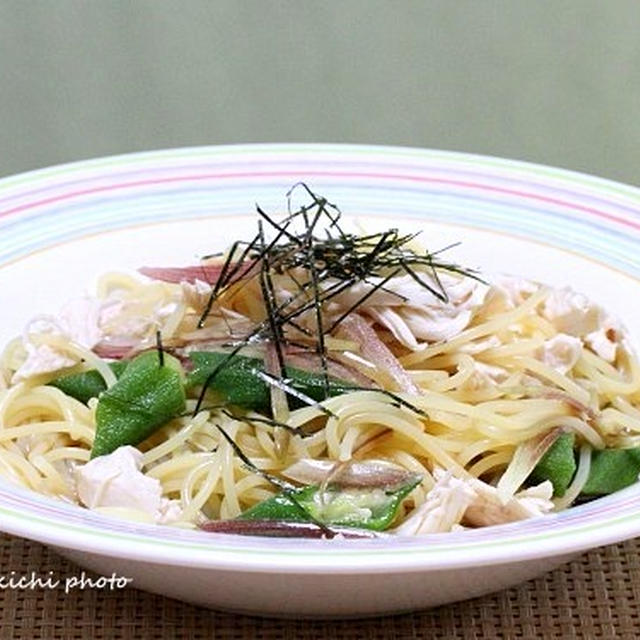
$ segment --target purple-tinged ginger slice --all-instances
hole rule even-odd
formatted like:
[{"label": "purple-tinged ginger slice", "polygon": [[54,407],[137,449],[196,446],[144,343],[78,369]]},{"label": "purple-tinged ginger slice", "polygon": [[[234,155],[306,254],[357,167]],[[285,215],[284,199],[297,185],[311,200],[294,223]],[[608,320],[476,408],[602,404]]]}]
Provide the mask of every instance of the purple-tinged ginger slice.
[{"label": "purple-tinged ginger slice", "polygon": [[219,520],[205,523],[201,526],[202,530],[213,533],[231,534],[249,536],[273,537],[288,538],[329,539],[339,537],[353,539],[369,539],[385,537],[382,533],[368,530],[343,527],[321,527],[313,523],[270,520]]}]

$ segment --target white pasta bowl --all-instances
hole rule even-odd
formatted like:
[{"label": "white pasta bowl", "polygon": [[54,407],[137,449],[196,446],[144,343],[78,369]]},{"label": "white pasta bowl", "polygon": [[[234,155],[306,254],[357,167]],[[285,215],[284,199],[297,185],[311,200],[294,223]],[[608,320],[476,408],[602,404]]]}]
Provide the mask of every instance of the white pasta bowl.
[{"label": "white pasta bowl", "polygon": [[[414,149],[335,145],[253,145],[170,150],[93,160],[28,173],[0,180],[0,344],[5,345],[35,313],[56,311],[61,301],[84,292],[98,274],[116,268],[135,268],[144,264],[185,264],[226,245],[248,228],[256,202],[269,211],[282,211],[288,189],[301,180],[366,225],[390,225],[424,232],[424,243],[432,249],[460,241],[451,258],[487,273],[506,272],[583,292],[621,318],[635,340],[640,332],[639,277],[640,189],[568,171],[488,157]],[[132,586],[211,607],[265,615],[326,617],[372,615],[425,608],[494,591],[541,574],[585,550],[640,535],[640,485],[563,512],[508,525],[410,538],[308,540],[241,537],[120,521],[33,493],[0,480],[0,529],[48,544],[79,564],[103,574],[132,578]]]}]

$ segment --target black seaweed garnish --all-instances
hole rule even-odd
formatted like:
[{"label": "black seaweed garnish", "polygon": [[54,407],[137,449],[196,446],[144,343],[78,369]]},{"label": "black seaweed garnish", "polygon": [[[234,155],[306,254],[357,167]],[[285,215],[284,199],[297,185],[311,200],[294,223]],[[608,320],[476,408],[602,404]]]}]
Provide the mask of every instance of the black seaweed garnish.
[{"label": "black seaweed garnish", "polygon": [[159,366],[162,367],[164,366],[164,350],[162,342],[161,330],[156,330],[156,349],[158,354],[159,362]]},{"label": "black seaweed garnish", "polygon": [[[249,281],[258,278],[266,316],[248,335],[234,343],[226,359],[219,364],[205,383],[197,403],[195,413],[200,410],[208,386],[223,367],[232,365],[234,356],[247,346],[255,344],[271,345],[277,356],[277,372],[272,365],[264,378],[271,386],[293,394],[284,377],[286,348],[294,347],[319,357],[324,380],[325,396],[329,395],[330,382],[326,339],[348,315],[354,312],[378,290],[403,297],[385,288],[389,280],[404,272],[443,303],[448,301],[447,293],[438,275],[438,270],[451,272],[482,281],[477,272],[440,259],[440,254],[447,248],[434,252],[417,252],[409,246],[418,234],[400,234],[397,228],[362,236],[345,232],[340,225],[341,211],[325,198],[317,195],[304,183],[298,183],[287,194],[287,215],[280,221],[256,205],[259,218],[258,233],[249,241],[236,241],[227,254],[205,309],[197,324],[202,327],[217,301],[237,294]],[[325,310],[328,302],[359,282],[369,284],[370,288],[337,318],[327,324]],[[274,287],[273,276],[286,273],[296,288],[286,300],[279,300]],[[292,195],[300,189],[311,201],[297,209],[292,208]],[[298,320],[308,312],[314,320],[313,331]],[[396,396],[394,401],[421,414],[418,409]],[[310,399],[298,398],[313,406],[323,406]],[[265,226],[275,233],[269,241]]]},{"label": "black seaweed garnish", "polygon": [[299,502],[295,493],[298,487],[257,467],[248,457],[226,431],[219,424],[215,424],[217,428],[232,448],[237,456],[250,471],[259,475],[287,496],[287,497],[303,517],[319,528],[327,538],[332,538],[337,534],[318,520]]},{"label": "black seaweed garnish", "polygon": [[329,417],[336,417],[334,413],[313,399],[291,386],[285,378],[273,376],[263,371],[256,371],[255,374],[266,383],[271,386],[279,389],[301,401],[309,406],[313,406]]}]

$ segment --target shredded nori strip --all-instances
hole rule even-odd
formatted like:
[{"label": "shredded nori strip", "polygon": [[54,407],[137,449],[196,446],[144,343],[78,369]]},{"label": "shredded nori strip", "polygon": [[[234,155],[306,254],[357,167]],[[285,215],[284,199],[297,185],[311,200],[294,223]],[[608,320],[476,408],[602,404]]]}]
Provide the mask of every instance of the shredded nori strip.
[{"label": "shredded nori strip", "polygon": [[159,362],[159,366],[162,367],[164,366],[164,350],[162,342],[161,330],[156,330],[156,349],[158,354]]},{"label": "shredded nori strip", "polygon": [[298,488],[290,483],[258,468],[244,453],[238,445],[220,425],[216,423],[216,426],[220,432],[233,449],[235,453],[249,470],[259,475],[283,492],[301,514],[312,523],[321,529],[328,538],[333,538],[336,534],[328,527],[317,519],[303,507],[297,499],[295,492]]},{"label": "shredded nori strip", "polygon": [[[208,386],[223,368],[233,364],[233,359],[244,347],[258,343],[270,343],[274,345],[280,371],[276,377],[267,374],[264,381],[292,393],[283,377],[285,368],[284,347],[294,345],[294,338],[287,337],[287,328],[314,339],[310,345],[296,344],[308,353],[319,356],[325,387],[325,395],[329,395],[328,359],[325,339],[349,314],[354,312],[378,290],[388,291],[384,286],[391,278],[403,272],[441,301],[448,302],[448,295],[438,275],[438,270],[445,270],[482,281],[476,271],[441,260],[439,256],[447,247],[438,251],[419,253],[407,247],[419,234],[400,234],[397,228],[362,236],[344,232],[340,225],[341,211],[325,198],[317,195],[304,182],[294,185],[287,195],[287,216],[280,222],[256,204],[259,221],[258,234],[249,242],[236,241],[227,254],[220,274],[197,326],[202,327],[216,300],[227,293],[232,285],[238,285],[233,294],[257,275],[267,317],[242,339],[234,343],[226,359],[217,366],[203,386],[195,412],[200,410]],[[327,303],[358,282],[370,283],[372,287],[327,327],[322,312]],[[285,273],[291,278],[297,289],[286,300],[278,302],[271,276]],[[295,190],[301,190],[312,200],[294,211],[291,198]],[[308,311],[314,314],[316,335],[296,320]],[[421,416],[425,413],[404,400],[383,390],[375,389],[392,397],[397,404],[409,408]],[[273,240],[267,241],[264,224],[276,231]],[[298,398],[312,406],[323,406],[310,399]],[[429,273],[430,281],[419,275]],[[371,278],[380,278],[379,282],[371,283]]]}]

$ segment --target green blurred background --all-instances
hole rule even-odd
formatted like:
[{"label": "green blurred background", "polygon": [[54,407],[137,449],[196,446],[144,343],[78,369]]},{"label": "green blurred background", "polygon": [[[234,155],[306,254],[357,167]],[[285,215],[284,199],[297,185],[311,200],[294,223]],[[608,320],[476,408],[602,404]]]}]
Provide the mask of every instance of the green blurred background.
[{"label": "green blurred background", "polygon": [[137,150],[201,144],[285,141],[358,142],[433,147],[511,157],[576,169],[640,185],[640,3],[636,0],[345,0],[341,1],[279,0],[103,0],[0,0],[0,175],[72,160]]}]

